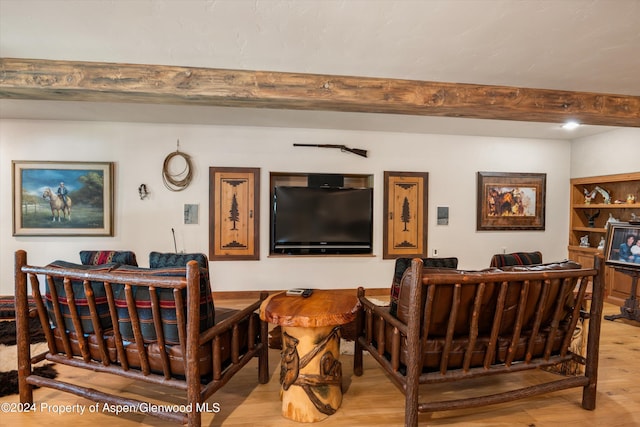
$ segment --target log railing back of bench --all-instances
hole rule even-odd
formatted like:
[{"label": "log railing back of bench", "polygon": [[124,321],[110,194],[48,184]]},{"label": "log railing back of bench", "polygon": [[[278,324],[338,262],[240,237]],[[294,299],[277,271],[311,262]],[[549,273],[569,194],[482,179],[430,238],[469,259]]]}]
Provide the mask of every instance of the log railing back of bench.
[{"label": "log railing back of bench", "polygon": [[[408,349],[412,348],[412,338],[420,338],[420,347],[424,349],[430,339],[444,337],[444,346],[438,375],[431,376],[440,379],[446,375],[453,339],[460,336],[459,317],[470,320],[463,335],[469,340],[461,369],[465,372],[470,371],[472,356],[478,338],[484,336],[489,338],[482,368],[486,370],[495,363],[498,340],[507,337],[509,344],[505,357],[499,358],[508,368],[516,361],[530,364],[534,356],[534,347],[544,330],[547,338],[541,359],[553,365],[558,361],[550,360],[555,344],[554,340],[558,335],[562,338],[559,357],[565,360],[573,332],[580,317],[589,282],[598,272],[594,269],[571,270],[534,272],[477,273],[456,274],[447,272],[422,275],[422,286],[414,287],[417,292],[410,300],[416,304],[410,311],[412,315],[408,322]],[[438,333],[431,324],[438,304],[450,307],[445,331]],[[473,292],[472,304],[465,306],[460,305],[464,291]],[[526,339],[526,352],[517,351],[521,338]],[[450,301],[435,297],[448,294]],[[405,280],[412,280],[410,271]],[[413,334],[413,328],[419,328],[418,332]]]}]

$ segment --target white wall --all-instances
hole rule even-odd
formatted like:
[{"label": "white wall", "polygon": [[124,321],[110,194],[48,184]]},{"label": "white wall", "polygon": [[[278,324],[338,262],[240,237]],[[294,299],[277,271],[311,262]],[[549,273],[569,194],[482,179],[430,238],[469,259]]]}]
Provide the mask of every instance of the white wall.
[{"label": "white wall", "polygon": [[[140,265],[148,265],[148,253],[153,250],[173,251],[171,228],[175,228],[178,250],[208,252],[208,167],[213,166],[261,167],[261,208],[260,261],[211,262],[213,290],[285,289],[296,286],[325,288],[386,287],[390,285],[393,261],[382,259],[382,227],[383,171],[429,171],[428,250],[437,248],[440,256],[458,256],[462,268],[486,268],[493,253],[500,252],[542,250],[545,260],[558,260],[567,257],[569,173],[571,144],[567,141],[354,131],[277,128],[82,122],[2,120],[0,127],[0,294],[13,294],[13,252],[18,249],[27,249],[29,263],[39,265],[58,259],[79,262],[78,251],[84,249],[128,249],[136,251]],[[374,174],[375,257],[345,258],[268,258],[269,236],[269,171],[288,172],[318,172]],[[115,161],[115,237],[12,237],[12,217],[11,160],[40,160]],[[547,173],[546,231],[514,231],[476,232],[476,175],[478,171]],[[161,171],[164,158],[175,149],[179,138],[181,150],[193,157],[195,173],[192,185],[182,192],[169,192],[162,184]],[[312,143],[338,143],[369,150],[369,159],[334,150],[292,147],[293,142]],[[200,204],[200,224],[183,225],[183,204]],[[450,222],[448,226],[436,226],[436,206],[449,206]],[[146,183],[152,195],[144,202],[138,198],[137,187]]]},{"label": "white wall", "polygon": [[575,178],[623,173],[640,172],[640,128],[625,128],[574,140],[571,147],[571,177]]}]

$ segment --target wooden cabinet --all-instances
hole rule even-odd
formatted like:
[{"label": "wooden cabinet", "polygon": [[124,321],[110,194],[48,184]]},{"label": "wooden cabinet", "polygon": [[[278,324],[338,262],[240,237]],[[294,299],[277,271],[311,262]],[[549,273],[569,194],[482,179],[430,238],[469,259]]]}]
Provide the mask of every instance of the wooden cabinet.
[{"label": "wooden cabinet", "polygon": [[[568,253],[570,258],[586,266],[592,266],[594,254],[602,252],[597,249],[601,239],[606,238],[608,219],[613,218],[619,221],[629,221],[632,217],[632,213],[640,216],[640,173],[627,173],[623,174],[577,178],[571,180],[571,190],[570,227]],[[631,277],[620,273],[608,266],[605,267],[606,301],[621,306],[629,295],[631,286]],[[595,195],[587,200],[585,193],[590,193],[596,189]],[[588,242],[588,246],[581,246],[581,238]],[[609,203],[605,198],[606,192],[610,197]],[[596,186],[605,191],[597,191]]]}]

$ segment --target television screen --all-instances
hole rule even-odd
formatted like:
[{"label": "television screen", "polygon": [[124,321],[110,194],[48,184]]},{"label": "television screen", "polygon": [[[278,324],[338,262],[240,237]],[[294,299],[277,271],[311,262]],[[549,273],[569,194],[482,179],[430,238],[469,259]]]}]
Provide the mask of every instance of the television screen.
[{"label": "television screen", "polygon": [[272,251],[278,253],[371,253],[372,245],[372,204],[373,194],[371,188],[298,187],[280,187],[275,187],[273,204]]}]

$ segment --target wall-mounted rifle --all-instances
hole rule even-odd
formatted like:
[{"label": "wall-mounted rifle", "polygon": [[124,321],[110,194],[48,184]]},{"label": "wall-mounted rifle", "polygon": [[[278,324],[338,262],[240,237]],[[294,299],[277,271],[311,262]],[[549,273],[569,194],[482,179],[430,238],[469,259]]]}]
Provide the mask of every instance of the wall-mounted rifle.
[{"label": "wall-mounted rifle", "polygon": [[367,151],[362,149],[353,148],[349,148],[345,145],[331,144],[300,144],[294,143],[293,146],[315,147],[326,148],[332,148],[339,149],[343,152],[349,152],[365,158],[367,157]]}]

